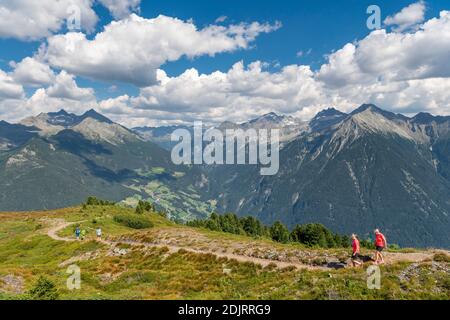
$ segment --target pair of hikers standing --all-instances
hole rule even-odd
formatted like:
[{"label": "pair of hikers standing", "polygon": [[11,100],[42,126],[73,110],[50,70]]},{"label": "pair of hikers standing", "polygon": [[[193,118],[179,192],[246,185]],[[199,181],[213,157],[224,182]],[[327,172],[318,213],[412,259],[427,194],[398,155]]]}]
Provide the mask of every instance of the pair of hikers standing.
[{"label": "pair of hikers standing", "polygon": [[76,239],[79,240],[79,239],[84,240],[85,236],[86,238],[86,233],[87,233],[85,229],[81,230],[78,226],[75,231]]},{"label": "pair of hikers standing", "polygon": [[[383,264],[384,262],[384,258],[382,253],[383,249],[387,247],[387,242],[385,236],[378,230],[380,229],[376,229],[374,230],[375,236],[375,245],[376,249],[375,254],[375,264]],[[361,261],[359,261],[360,247],[360,243],[356,235],[352,233],[352,256],[351,260],[354,267],[363,265]]]},{"label": "pair of hikers standing", "polygon": [[[84,240],[85,236],[86,238],[86,233],[87,233],[85,229],[81,230],[80,229],[78,226],[75,231],[75,235],[77,240],[79,239]],[[96,231],[96,235],[99,240],[102,236],[102,230],[101,228],[97,228]]]}]

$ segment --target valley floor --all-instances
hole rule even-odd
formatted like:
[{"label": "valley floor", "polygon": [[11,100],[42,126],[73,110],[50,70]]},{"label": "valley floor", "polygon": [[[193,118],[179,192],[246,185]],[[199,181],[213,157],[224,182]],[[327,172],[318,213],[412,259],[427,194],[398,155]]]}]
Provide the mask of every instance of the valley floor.
[{"label": "valley floor", "polygon": [[[381,266],[381,289],[368,289],[366,269],[372,262],[366,262],[363,268],[350,268],[349,263],[350,249],[313,249],[294,244],[280,244],[264,239],[258,239],[177,225],[154,213],[144,214],[154,226],[146,229],[135,230],[115,222],[114,216],[118,214],[133,215],[133,210],[112,206],[89,206],[85,209],[71,208],[46,212],[0,213],[0,299],[31,299],[28,293],[42,274],[56,284],[61,299],[450,299],[450,255],[447,251],[406,249],[386,253],[386,265]],[[67,268],[72,265],[79,266],[81,273],[81,289],[71,291],[65,286],[68,278]],[[74,239],[75,224],[88,231],[84,241]],[[102,240],[95,239],[96,227],[101,227],[104,235]],[[373,252],[363,251],[363,255],[369,258]]]}]

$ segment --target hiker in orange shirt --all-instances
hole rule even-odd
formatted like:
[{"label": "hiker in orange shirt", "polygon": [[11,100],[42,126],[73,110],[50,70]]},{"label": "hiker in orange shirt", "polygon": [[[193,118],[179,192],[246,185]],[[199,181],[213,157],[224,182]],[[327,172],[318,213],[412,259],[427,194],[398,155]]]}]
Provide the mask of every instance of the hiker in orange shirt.
[{"label": "hiker in orange shirt", "polygon": [[359,261],[360,247],[360,243],[355,234],[352,234],[351,239],[352,237],[352,255],[351,259],[353,267],[357,267],[362,265],[362,263],[363,262]]},{"label": "hiker in orange shirt", "polygon": [[384,264],[384,258],[382,253],[383,249],[387,247],[387,242],[385,236],[378,230],[380,229],[376,229],[374,230],[375,236],[375,245],[376,249],[375,258],[375,264]]}]

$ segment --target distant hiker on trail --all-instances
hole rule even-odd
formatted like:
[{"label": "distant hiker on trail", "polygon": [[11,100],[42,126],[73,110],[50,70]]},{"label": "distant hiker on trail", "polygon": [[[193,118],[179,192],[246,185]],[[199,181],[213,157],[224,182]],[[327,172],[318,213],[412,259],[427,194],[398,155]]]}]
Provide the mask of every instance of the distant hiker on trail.
[{"label": "distant hiker on trail", "polygon": [[77,226],[75,231],[76,239],[79,240],[80,236],[80,232],[81,232],[79,227]]},{"label": "distant hiker on trail", "polygon": [[102,235],[102,231],[100,227],[96,229],[96,234],[98,239],[101,239]]},{"label": "distant hiker on trail", "polygon": [[360,243],[355,234],[352,234],[351,238],[352,240],[352,255],[351,259],[353,267],[357,267],[362,265],[362,263],[363,262],[359,261],[360,247]]},{"label": "distant hiker on trail", "polygon": [[81,235],[81,240],[84,240],[86,236],[86,232],[87,233],[85,229],[83,229],[82,231],[81,229],[80,237]]},{"label": "distant hiker on trail", "polygon": [[382,253],[383,249],[387,247],[387,242],[385,236],[378,230],[380,229],[376,229],[374,230],[375,236],[375,245],[376,249],[375,256],[375,264],[383,264],[384,262],[384,258]]}]

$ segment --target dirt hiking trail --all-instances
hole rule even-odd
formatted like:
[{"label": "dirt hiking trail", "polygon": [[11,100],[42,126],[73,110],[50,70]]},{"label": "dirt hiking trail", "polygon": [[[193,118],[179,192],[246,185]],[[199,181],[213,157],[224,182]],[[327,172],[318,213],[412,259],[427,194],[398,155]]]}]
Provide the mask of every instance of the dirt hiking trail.
[{"label": "dirt hiking trail", "polygon": [[[278,268],[294,267],[298,269],[319,270],[327,270],[348,267],[348,265],[342,264],[338,267],[334,266],[318,266],[295,262],[289,262],[272,259],[266,259],[231,253],[206,250],[195,249],[185,246],[179,246],[167,244],[163,244],[143,242],[135,240],[126,240],[114,241],[106,239],[94,239],[103,244],[113,247],[119,244],[127,244],[131,246],[143,246],[147,248],[168,248],[170,253],[175,253],[181,250],[192,253],[199,254],[211,254],[221,258],[233,259],[242,262],[251,262],[265,267],[269,265],[274,265]],[[448,254],[448,252],[441,250],[433,250],[429,251],[404,253],[397,253],[389,252],[385,253],[385,260],[387,264],[402,262],[408,262],[417,263],[431,260],[436,252],[440,252]],[[62,219],[52,219],[50,227],[46,233],[49,237],[57,241],[73,242],[78,240],[74,238],[62,237],[57,234],[67,227],[83,221],[73,222],[67,222]]]}]

